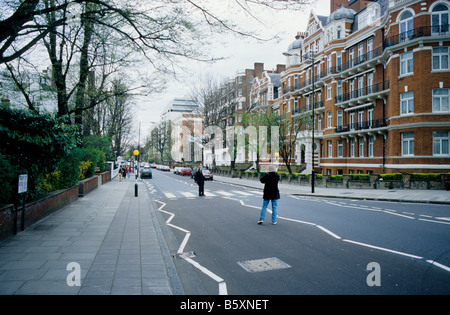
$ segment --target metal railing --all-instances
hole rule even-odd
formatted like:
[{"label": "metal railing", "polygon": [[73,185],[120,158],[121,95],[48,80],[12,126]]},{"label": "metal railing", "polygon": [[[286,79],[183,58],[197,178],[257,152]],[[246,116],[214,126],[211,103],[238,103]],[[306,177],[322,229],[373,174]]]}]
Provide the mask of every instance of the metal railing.
[{"label": "metal railing", "polygon": [[335,102],[338,103],[345,102],[360,97],[365,96],[383,91],[389,89],[389,80],[378,83],[363,87],[363,88],[348,92],[341,95],[337,95],[335,98]]},{"label": "metal railing", "polygon": [[357,122],[338,126],[336,128],[336,132],[340,133],[341,132],[357,131],[370,129],[374,129],[383,127],[387,126],[386,120],[385,118],[381,118],[381,119],[370,120],[361,122]]},{"label": "metal railing", "polygon": [[450,25],[444,24],[445,25],[426,26],[420,27],[395,35],[385,38],[383,45],[383,49],[411,40],[422,37],[439,36],[450,35]]}]

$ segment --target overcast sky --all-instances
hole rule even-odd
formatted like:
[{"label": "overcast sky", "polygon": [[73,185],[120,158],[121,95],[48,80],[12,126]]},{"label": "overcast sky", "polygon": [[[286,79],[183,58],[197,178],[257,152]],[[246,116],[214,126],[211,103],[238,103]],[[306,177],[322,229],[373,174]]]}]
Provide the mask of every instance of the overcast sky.
[{"label": "overcast sky", "polygon": [[299,11],[293,12],[271,12],[270,17],[264,18],[264,23],[271,32],[263,35],[269,36],[280,32],[280,40],[259,44],[251,40],[241,40],[231,37],[227,45],[220,45],[213,50],[215,56],[226,57],[226,59],[212,64],[202,64],[190,61],[189,72],[185,73],[179,73],[181,80],[172,80],[165,91],[157,95],[151,95],[147,97],[140,97],[136,99],[135,115],[136,127],[141,123],[141,141],[143,141],[152,125],[152,122],[159,122],[161,113],[173,98],[182,98],[188,96],[190,87],[186,82],[191,78],[195,78],[201,73],[205,74],[210,73],[218,74],[218,77],[232,78],[238,72],[248,68],[252,68],[255,62],[263,62],[265,69],[274,69],[277,64],[285,64],[286,60],[282,53],[286,51],[288,46],[295,40],[295,36],[298,31],[305,31],[308,17],[312,9],[318,15],[329,15],[329,0],[316,0],[314,4],[303,12]]}]

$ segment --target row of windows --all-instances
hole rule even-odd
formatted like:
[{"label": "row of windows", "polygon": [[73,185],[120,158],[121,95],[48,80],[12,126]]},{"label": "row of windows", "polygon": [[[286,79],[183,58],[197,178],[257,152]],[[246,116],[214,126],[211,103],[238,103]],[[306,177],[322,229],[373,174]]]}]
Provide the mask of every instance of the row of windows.
[{"label": "row of windows", "polygon": [[[432,89],[432,112],[436,113],[441,112],[446,113],[450,112],[450,89],[446,88],[442,88],[438,89]],[[400,94],[400,114],[405,115],[414,113],[414,91],[409,91]]]},{"label": "row of windows", "polygon": [[[365,150],[364,146],[365,140],[364,138],[360,138],[357,140],[353,139],[349,139],[349,157],[365,157]],[[374,157],[374,145],[375,137],[369,137],[367,143],[368,141],[367,148],[367,157]],[[344,140],[339,139],[337,142],[337,146],[336,157],[344,157]],[[333,158],[333,141],[328,139],[327,144],[327,148],[328,158]],[[356,153],[356,147],[358,147],[358,153]]]},{"label": "row of windows", "polygon": [[[449,60],[450,52],[449,47],[439,46],[441,47],[433,47],[432,52],[432,71],[446,71],[450,70],[449,64]],[[413,74],[413,51],[409,51],[401,54],[400,57],[400,75],[406,75]]]},{"label": "row of windows", "polygon": [[[433,156],[449,156],[450,154],[449,148],[450,136],[450,131],[433,131]],[[414,132],[405,132],[401,134],[401,152],[402,156],[414,156]]]},{"label": "row of windows", "polygon": [[[355,139],[353,138],[348,141],[348,157],[365,157],[365,153],[369,157],[374,157],[374,147],[375,137],[369,137],[367,141],[367,152],[365,152],[365,139],[363,138]],[[450,131],[434,131],[432,141],[433,145],[432,152],[433,156],[442,156],[446,157],[450,156],[450,150],[449,146],[450,142]],[[401,156],[414,156],[414,132],[403,132],[401,135]],[[337,147],[336,153],[336,157],[344,157],[344,140],[340,139],[336,142]],[[333,140],[327,140],[327,155],[329,159],[333,157]]]}]

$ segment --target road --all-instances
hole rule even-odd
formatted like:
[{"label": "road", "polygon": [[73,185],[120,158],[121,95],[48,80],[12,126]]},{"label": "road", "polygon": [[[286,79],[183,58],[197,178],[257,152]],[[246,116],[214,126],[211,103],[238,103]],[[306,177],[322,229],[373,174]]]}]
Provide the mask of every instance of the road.
[{"label": "road", "polygon": [[278,225],[271,225],[269,214],[263,226],[257,224],[262,201],[262,190],[212,181],[205,184],[205,197],[198,197],[198,189],[192,179],[171,173],[154,170],[152,179],[144,180],[160,216],[160,223],[167,226],[165,236],[186,294],[274,295],[311,294],[450,294],[450,207],[446,205],[416,204],[294,196],[282,195],[279,202]]}]

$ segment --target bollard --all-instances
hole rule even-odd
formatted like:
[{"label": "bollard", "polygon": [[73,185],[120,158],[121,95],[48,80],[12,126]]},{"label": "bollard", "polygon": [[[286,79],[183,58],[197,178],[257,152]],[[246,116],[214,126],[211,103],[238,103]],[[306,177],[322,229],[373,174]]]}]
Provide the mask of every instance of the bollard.
[{"label": "bollard", "polygon": [[138,185],[139,184],[135,183],[135,197],[138,197]]}]

